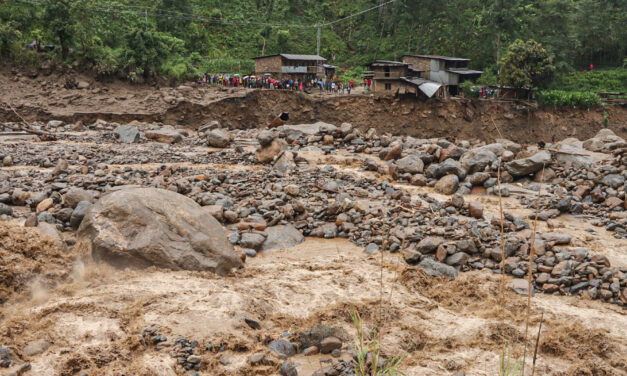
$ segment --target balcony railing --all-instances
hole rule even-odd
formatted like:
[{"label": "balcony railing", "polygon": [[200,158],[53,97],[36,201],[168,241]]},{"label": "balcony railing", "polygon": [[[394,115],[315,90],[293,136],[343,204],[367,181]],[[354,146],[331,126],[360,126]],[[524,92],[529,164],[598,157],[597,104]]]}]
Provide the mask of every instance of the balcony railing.
[{"label": "balcony railing", "polygon": [[298,73],[303,74],[307,73],[314,74],[323,74],[324,72],[324,68],[320,66],[282,66],[281,68],[281,72],[284,73]]},{"label": "balcony railing", "polygon": [[398,79],[407,75],[408,74],[403,74],[400,72],[380,72],[376,71],[378,72],[374,72],[374,78],[377,79]]}]

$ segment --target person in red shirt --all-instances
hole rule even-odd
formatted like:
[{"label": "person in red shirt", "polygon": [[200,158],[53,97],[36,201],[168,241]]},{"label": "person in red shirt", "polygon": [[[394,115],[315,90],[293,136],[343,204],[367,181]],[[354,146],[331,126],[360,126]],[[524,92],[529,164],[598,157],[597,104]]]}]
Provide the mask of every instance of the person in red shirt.
[{"label": "person in red shirt", "polygon": [[354,81],[352,80],[351,79],[350,84],[351,90],[354,86]]}]

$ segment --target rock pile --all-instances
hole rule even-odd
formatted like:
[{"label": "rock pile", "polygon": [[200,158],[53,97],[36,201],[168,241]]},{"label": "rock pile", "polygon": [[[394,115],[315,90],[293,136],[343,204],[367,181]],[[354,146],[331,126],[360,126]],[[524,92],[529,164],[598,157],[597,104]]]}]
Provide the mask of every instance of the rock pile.
[{"label": "rock pile", "polygon": [[[201,130],[201,143],[236,147],[208,154],[191,136],[174,145],[150,143],[140,137],[140,144],[130,150],[122,145],[96,143],[87,145],[23,144],[2,144],[0,157],[13,156],[13,164],[42,166],[52,170],[7,170],[0,172],[0,215],[16,216],[15,206],[27,206],[32,212],[27,217],[27,224],[49,223],[63,231],[75,231],[96,199],[105,202],[113,188],[128,185],[165,189],[188,197],[203,208],[199,216],[211,215],[229,230],[228,242],[243,248],[249,257],[268,250],[293,246],[307,236],[326,238],[346,238],[365,248],[367,253],[380,251],[401,252],[408,264],[418,265],[431,274],[454,278],[460,270],[487,269],[500,273],[501,251],[500,219],[485,214],[482,205],[464,198],[469,193],[510,195],[524,187],[529,194],[515,193],[524,205],[535,207],[536,192],[542,180],[541,221],[564,213],[593,216],[592,222],[604,226],[618,237],[626,237],[625,176],[625,142],[604,131],[591,142],[574,140],[540,149],[536,146],[525,147],[504,139],[490,144],[379,135],[372,130],[363,132],[346,123],[339,126],[321,123],[305,126],[283,126],[273,130],[225,131],[212,122]],[[627,270],[612,268],[608,261],[574,245],[563,234],[545,233],[536,235],[534,269],[536,289],[550,293],[581,294],[621,305],[627,305]],[[527,274],[531,238],[529,221],[505,212],[505,272],[519,278]],[[360,174],[330,166],[311,166],[302,155],[312,151],[326,154],[351,153],[362,162]],[[428,186],[449,198],[437,199],[427,194],[413,194],[393,181],[418,186]],[[255,169],[226,169],[208,164],[257,165]],[[176,268],[187,261],[180,260],[164,266]],[[386,182],[368,172],[392,177]],[[129,207],[142,201],[138,197],[128,200]],[[188,162],[192,165],[165,165],[166,162]],[[238,262],[232,259],[228,265],[237,266]],[[153,163],[145,167],[136,163]]]}]

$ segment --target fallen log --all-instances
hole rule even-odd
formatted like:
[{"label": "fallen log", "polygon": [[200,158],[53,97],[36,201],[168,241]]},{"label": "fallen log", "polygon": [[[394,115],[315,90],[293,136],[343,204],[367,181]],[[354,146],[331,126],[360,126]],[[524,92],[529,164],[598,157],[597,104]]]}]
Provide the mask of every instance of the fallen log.
[{"label": "fallen log", "polygon": [[50,133],[35,129],[31,128],[29,124],[13,107],[10,103],[6,102],[8,106],[17,117],[23,122],[24,126],[20,126],[16,127],[8,126],[7,127],[15,131],[21,131],[37,135],[43,141],[56,141],[56,135]]}]

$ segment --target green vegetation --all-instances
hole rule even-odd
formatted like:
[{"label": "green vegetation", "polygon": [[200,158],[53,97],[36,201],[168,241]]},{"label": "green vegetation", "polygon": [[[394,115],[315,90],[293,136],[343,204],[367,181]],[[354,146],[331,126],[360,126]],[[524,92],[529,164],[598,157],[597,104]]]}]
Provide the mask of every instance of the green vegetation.
[{"label": "green vegetation", "polygon": [[545,86],[551,81],[555,68],[553,65],[552,58],[546,50],[538,43],[532,40],[527,41],[517,40],[510,47],[507,56],[501,60],[501,65],[500,80],[503,85],[519,88],[534,88],[540,86]]},{"label": "green vegetation", "polygon": [[357,338],[355,344],[355,371],[357,376],[406,376],[398,368],[403,359],[401,356],[396,357],[389,359],[382,359],[380,345],[377,339],[377,334],[375,330],[371,334],[371,339],[367,340],[362,324],[362,322],[358,312],[354,311],[350,315],[357,332]]},{"label": "green vegetation", "polygon": [[511,354],[508,348],[507,340],[504,344],[503,350],[499,358],[499,363],[498,376],[517,376],[519,368],[521,368],[522,364],[522,358],[515,360],[511,359]]},{"label": "green vegetation", "polygon": [[578,72],[567,73],[559,76],[552,83],[551,88],[572,91],[616,92],[627,92],[627,68],[618,68],[610,70],[597,70]]},{"label": "green vegetation", "polygon": [[466,81],[461,84],[460,83],[460,88],[464,94],[465,98],[478,98],[479,96],[479,89],[470,81]]},{"label": "green vegetation", "polygon": [[600,98],[595,92],[573,92],[558,90],[552,90],[548,91],[542,91],[537,94],[539,102],[547,106],[565,106],[589,108],[595,106],[599,106],[601,103]]},{"label": "green vegetation", "polygon": [[[508,47],[518,39],[538,41],[551,57],[557,73],[565,73],[583,69],[591,64],[598,68],[623,66],[627,48],[627,2],[611,0],[438,0],[397,0],[378,9],[353,17],[347,16],[386,2],[382,0],[333,1],[279,0],[158,0],[4,0],[0,9],[0,59],[26,65],[38,65],[41,59],[50,59],[53,64],[78,62],[81,68],[95,71],[102,76],[112,75],[141,80],[158,75],[179,78],[193,75],[203,70],[238,70],[249,74],[251,63],[230,64],[234,61],[245,61],[256,55],[284,52],[312,54],[316,52],[316,25],[341,21],[321,28],[321,53],[330,63],[346,67],[359,67],[373,59],[398,59],[402,54],[415,53],[462,56],[472,59],[472,67],[486,71],[485,83],[494,83],[497,63],[507,52]],[[27,52],[23,46],[35,39],[58,46],[54,53],[43,56]],[[128,52],[138,45],[141,52]]]}]

